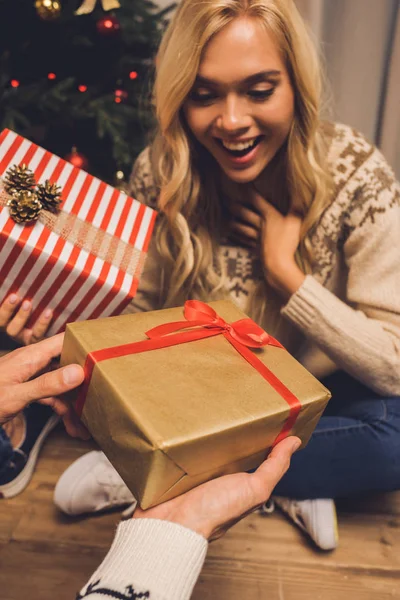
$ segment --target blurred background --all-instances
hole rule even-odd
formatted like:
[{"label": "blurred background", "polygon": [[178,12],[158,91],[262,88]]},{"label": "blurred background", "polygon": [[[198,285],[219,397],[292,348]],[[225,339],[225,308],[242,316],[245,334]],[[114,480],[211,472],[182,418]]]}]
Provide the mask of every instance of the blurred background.
[{"label": "blurred background", "polygon": [[321,50],[330,87],[331,103],[330,111],[334,119],[352,126],[359,130],[371,141],[381,147],[386,157],[400,179],[400,0],[295,0],[300,11],[308,23]]},{"label": "blurred background", "polygon": [[[133,160],[145,145],[152,122],[150,95],[154,56],[158,43],[175,6],[166,0],[0,0],[0,129],[8,127],[114,185],[123,186],[128,177]],[[357,128],[380,147],[400,178],[400,0],[295,0],[321,50],[329,82],[327,116]]]}]

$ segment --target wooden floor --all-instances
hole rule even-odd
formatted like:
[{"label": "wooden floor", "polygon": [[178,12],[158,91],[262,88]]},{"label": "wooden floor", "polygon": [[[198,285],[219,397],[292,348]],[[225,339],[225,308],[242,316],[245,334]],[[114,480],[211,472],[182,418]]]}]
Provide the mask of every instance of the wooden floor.
[{"label": "wooden floor", "polygon": [[[319,553],[310,546],[300,532],[278,513],[265,517],[254,514],[239,523],[223,538],[210,546],[206,563],[193,596],[195,600],[227,599],[232,600],[387,600],[400,597],[400,492],[340,506],[339,514],[340,548],[332,554]],[[52,502],[53,489],[58,477],[71,462],[93,447],[91,442],[79,442],[69,437],[59,428],[51,434],[41,455],[36,473],[27,490],[15,499],[0,502],[0,596],[2,600],[73,600],[76,592],[100,562],[109,547],[119,515],[115,513],[82,519],[65,517],[58,513]]]}]

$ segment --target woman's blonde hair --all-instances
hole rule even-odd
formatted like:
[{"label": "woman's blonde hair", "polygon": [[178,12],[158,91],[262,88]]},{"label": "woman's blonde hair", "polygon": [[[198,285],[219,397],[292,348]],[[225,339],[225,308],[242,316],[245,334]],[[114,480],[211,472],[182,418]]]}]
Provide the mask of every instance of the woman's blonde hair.
[{"label": "woman's blonde hair", "polygon": [[[158,52],[154,96],[158,127],[152,149],[152,161],[157,183],[161,189],[159,207],[164,215],[157,233],[157,247],[161,258],[164,276],[161,292],[161,304],[166,307],[180,305],[188,298],[196,298],[208,301],[225,295],[223,270],[218,259],[219,236],[222,224],[221,200],[218,194],[218,171],[208,152],[200,147],[188,130],[182,112],[182,107],[194,84],[204,48],[211,38],[234,19],[241,16],[257,19],[271,32],[280,48],[294,90],[295,100],[294,120],[286,143],[279,153],[287,184],[287,195],[304,217],[298,256],[303,269],[309,271],[312,259],[310,233],[320,217],[328,201],[328,181],[324,165],[325,151],[320,129],[320,100],[322,83],[319,58],[303,21],[292,0],[183,0],[165,34]],[[266,326],[264,316],[271,291],[263,280],[259,285],[249,309],[251,316]],[[268,315],[276,319],[276,312],[268,305]]]}]

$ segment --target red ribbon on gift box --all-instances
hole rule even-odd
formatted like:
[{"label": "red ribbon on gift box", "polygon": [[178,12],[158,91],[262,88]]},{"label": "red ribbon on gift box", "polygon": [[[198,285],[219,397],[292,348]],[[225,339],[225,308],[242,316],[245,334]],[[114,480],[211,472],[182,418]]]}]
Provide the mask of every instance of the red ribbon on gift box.
[{"label": "red ribbon on gift box", "polygon": [[[249,348],[260,348],[267,345],[283,348],[281,344],[249,318],[242,319],[229,324],[223,319],[209,306],[203,302],[196,300],[185,301],[184,314],[186,320],[163,324],[146,332],[147,340],[125,344],[91,352],[87,355],[84,368],[85,372],[85,380],[79,392],[75,407],[79,417],[82,412],[95,364],[102,361],[129,355],[168,347],[219,335],[223,335],[242,356],[246,360],[256,369],[281,396],[288,403],[290,410],[289,415],[281,431],[275,440],[273,446],[286,437],[294,425],[301,408],[301,404],[299,400]],[[182,332],[183,328],[190,330]]]}]

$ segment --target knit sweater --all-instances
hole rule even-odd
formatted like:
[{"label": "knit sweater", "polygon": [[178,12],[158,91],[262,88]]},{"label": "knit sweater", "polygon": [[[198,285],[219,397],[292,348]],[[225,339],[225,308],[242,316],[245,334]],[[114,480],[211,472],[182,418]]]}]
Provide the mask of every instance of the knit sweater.
[{"label": "knit sweater", "polygon": [[[400,395],[400,188],[391,169],[378,149],[352,128],[339,124],[330,124],[323,129],[329,146],[328,164],[333,180],[331,200],[313,231],[311,240],[314,254],[313,270],[298,290],[281,309],[285,324],[279,341],[312,373],[320,379],[341,368],[380,394],[388,396]],[[262,269],[257,252],[238,246],[222,245],[220,251],[230,297],[246,313],[249,299],[262,275]],[[153,242],[149,249],[149,253],[137,294],[125,312],[154,310],[159,308],[160,262]],[[141,153],[135,163],[130,182],[130,193],[141,202],[156,207],[159,193],[152,174],[149,147]]]},{"label": "knit sweater", "polygon": [[130,519],[119,524],[112,546],[104,560],[77,596],[76,600],[87,598],[91,600],[104,600],[115,598],[122,600],[188,600],[199,575],[207,552],[207,541],[200,535],[178,524],[152,519]]}]

